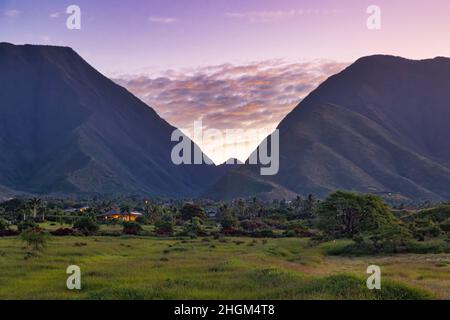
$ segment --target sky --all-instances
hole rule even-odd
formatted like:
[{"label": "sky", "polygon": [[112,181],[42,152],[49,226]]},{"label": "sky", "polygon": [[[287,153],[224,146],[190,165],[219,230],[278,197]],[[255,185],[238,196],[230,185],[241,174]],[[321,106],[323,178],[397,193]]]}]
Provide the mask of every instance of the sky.
[{"label": "sky", "polygon": [[[450,1],[445,0],[238,0],[42,0],[0,0],[0,41],[21,44],[25,43],[70,46],[97,69],[131,91],[152,107],[170,123],[187,131],[196,120],[201,120],[206,128],[273,130],[282,118],[321,82],[360,57],[373,54],[390,54],[415,59],[450,56]],[[253,137],[237,144],[242,147],[238,152],[231,147],[212,147],[212,141],[203,141],[198,143],[217,163],[232,157],[245,158],[257,144],[261,137]],[[74,4],[81,8],[81,30],[68,30],[66,7]],[[370,30],[367,26],[367,7],[377,5],[381,11],[380,30]]]}]

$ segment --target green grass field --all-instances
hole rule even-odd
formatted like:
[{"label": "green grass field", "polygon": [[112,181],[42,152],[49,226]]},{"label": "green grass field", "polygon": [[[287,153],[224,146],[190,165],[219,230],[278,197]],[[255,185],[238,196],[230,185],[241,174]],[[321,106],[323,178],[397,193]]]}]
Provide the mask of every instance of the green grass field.
[{"label": "green grass field", "polygon": [[[327,250],[343,243],[329,243],[316,247],[309,247],[307,239],[256,239],[242,238],[181,240],[123,236],[119,237],[51,237],[46,249],[36,257],[25,259],[24,244],[17,238],[0,238],[0,299],[430,299],[450,299],[450,255],[406,255],[352,258],[326,256]],[[372,264],[380,265],[382,272],[382,290],[371,291],[366,288],[366,268]],[[82,271],[82,291],[66,290],[66,268],[70,265],[79,265]]]}]

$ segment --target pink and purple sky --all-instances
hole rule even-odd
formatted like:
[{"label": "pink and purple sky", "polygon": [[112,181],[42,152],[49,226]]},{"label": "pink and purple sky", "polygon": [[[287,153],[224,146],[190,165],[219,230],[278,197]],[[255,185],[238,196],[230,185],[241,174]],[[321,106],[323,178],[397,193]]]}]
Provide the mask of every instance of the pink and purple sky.
[{"label": "pink and purple sky", "polygon": [[[187,131],[195,120],[202,120],[204,127],[222,129],[229,128],[273,130],[282,118],[321,82],[361,56],[383,53],[418,59],[450,55],[450,1],[446,0],[233,0],[39,0],[0,0],[0,41],[18,44],[28,43],[70,46],[96,68],[130,90],[151,106],[170,123]],[[199,144],[217,163],[234,156],[243,160],[259,141],[255,138],[242,143],[238,151],[232,147],[213,147],[211,140]],[[82,30],[67,30],[65,9],[72,4],[79,5],[82,13]],[[381,30],[369,30],[366,25],[369,4],[381,7]]]}]

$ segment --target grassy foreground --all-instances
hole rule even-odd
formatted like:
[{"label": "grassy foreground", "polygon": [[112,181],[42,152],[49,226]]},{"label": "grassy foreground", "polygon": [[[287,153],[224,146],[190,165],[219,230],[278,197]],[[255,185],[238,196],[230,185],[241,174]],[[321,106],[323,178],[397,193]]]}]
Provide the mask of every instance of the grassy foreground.
[{"label": "grassy foreground", "polygon": [[[46,249],[37,257],[26,259],[23,244],[18,238],[0,238],[0,299],[430,299],[450,299],[450,255],[406,255],[352,258],[326,256],[327,250],[343,243],[331,243],[309,248],[307,239],[286,238],[282,239],[253,240],[248,238],[178,240],[135,237],[52,237]],[[82,290],[77,292],[66,290],[66,268],[70,265],[79,265],[82,271]],[[382,272],[382,290],[369,291],[366,287],[366,268],[372,264],[380,265]]]}]

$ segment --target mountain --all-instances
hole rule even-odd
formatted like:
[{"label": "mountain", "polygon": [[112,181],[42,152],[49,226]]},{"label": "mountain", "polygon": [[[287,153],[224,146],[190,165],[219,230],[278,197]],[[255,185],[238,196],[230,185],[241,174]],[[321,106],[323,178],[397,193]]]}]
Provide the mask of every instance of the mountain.
[{"label": "mountain", "polygon": [[288,197],[294,194],[306,195],[311,193],[322,197],[337,189],[374,193],[399,200],[450,200],[450,59],[439,57],[434,59],[415,61],[398,57],[377,55],[361,58],[342,72],[329,78],[298,105],[279,125],[280,143],[280,170],[276,176],[259,176],[259,167],[246,164],[230,172],[206,192],[204,196],[215,199],[257,196],[269,198],[282,195]]},{"label": "mountain", "polygon": [[149,107],[125,89],[117,85],[94,69],[70,48],[48,46],[16,45],[0,43],[0,183],[4,190],[10,189],[22,192],[41,194],[145,194],[153,196],[182,197],[197,195],[221,176],[225,170],[205,165],[173,165],[171,159],[171,151],[176,142],[171,142],[171,134],[175,129],[161,118]]}]

